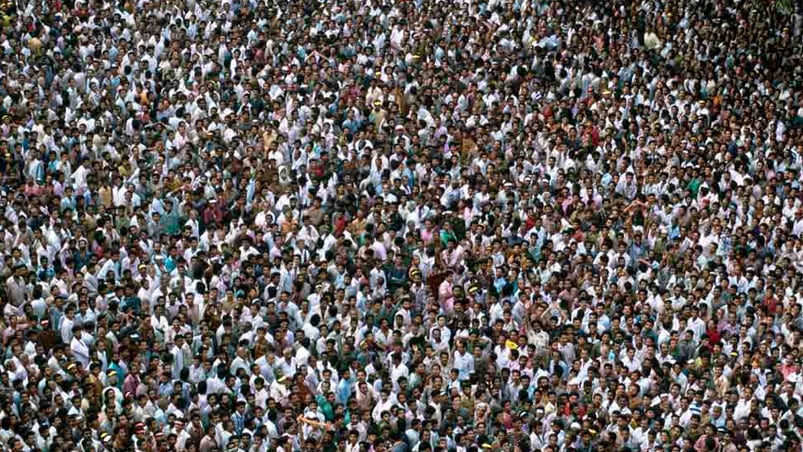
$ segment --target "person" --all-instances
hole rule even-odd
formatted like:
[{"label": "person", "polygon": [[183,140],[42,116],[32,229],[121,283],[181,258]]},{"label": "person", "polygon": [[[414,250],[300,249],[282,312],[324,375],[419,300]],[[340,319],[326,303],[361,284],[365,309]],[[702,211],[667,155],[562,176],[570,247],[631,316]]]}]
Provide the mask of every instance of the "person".
[{"label": "person", "polygon": [[215,428],[210,426],[207,429],[206,435],[204,435],[200,442],[199,449],[198,447],[199,452],[211,452],[217,449],[216,435]]},{"label": "person", "polygon": [[146,2],[0,0],[0,332],[0,449],[179,451],[448,450],[799,450],[803,433],[802,308],[803,158],[803,4],[786,1],[494,1]]}]

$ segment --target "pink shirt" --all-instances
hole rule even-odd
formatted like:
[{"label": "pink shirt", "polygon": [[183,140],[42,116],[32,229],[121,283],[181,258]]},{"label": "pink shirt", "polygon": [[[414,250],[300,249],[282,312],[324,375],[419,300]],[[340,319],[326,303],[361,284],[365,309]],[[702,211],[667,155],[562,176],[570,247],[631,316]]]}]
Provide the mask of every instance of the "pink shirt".
[{"label": "pink shirt", "polygon": [[421,238],[422,242],[426,244],[430,244],[434,242],[433,241],[434,236],[432,232],[426,229],[422,229],[420,233]]},{"label": "pink shirt", "polygon": [[442,309],[446,312],[451,312],[453,308],[453,302],[452,285],[447,279],[442,282],[439,287],[438,293],[440,302]]}]

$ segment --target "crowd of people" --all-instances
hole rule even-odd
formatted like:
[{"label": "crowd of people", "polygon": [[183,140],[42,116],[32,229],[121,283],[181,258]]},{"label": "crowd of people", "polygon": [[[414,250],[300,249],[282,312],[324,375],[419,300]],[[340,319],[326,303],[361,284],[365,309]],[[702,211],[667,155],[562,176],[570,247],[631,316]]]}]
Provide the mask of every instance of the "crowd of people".
[{"label": "crowd of people", "polygon": [[0,450],[16,451],[469,452],[482,450],[743,452],[800,450],[803,436],[803,279],[803,132],[803,8],[780,0],[478,0],[290,0],[4,0],[0,2],[0,332]]}]

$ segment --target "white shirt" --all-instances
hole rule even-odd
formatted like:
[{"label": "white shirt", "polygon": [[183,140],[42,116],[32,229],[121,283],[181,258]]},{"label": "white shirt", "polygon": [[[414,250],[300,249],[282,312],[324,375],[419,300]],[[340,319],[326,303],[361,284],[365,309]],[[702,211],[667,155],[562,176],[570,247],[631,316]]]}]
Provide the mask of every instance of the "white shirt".
[{"label": "white shirt", "polygon": [[77,337],[72,337],[70,344],[71,353],[82,366],[84,369],[88,369],[90,360],[89,353],[89,349],[87,345],[81,339]]},{"label": "white shirt", "polygon": [[463,352],[462,355],[456,350],[453,355],[453,367],[459,371],[459,380],[467,380],[472,372],[474,371],[474,359],[472,355],[466,351]]},{"label": "white shirt", "polygon": [[65,316],[62,319],[61,325],[59,329],[63,344],[71,343],[73,336],[72,330],[74,323],[74,321],[70,319]]}]

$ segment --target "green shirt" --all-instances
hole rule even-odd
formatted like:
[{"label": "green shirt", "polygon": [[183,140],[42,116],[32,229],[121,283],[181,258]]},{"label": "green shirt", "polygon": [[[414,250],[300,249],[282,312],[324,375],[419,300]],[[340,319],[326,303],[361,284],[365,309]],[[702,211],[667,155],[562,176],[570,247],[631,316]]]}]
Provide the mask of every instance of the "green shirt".
[{"label": "green shirt", "polygon": [[323,414],[326,421],[330,422],[334,421],[334,409],[331,403],[323,396],[319,394],[320,395],[316,395],[316,400],[318,404],[319,408]]},{"label": "green shirt", "polygon": [[694,178],[688,183],[687,187],[692,193],[693,196],[696,197],[698,193],[699,187],[701,184],[700,180],[696,178]]}]

